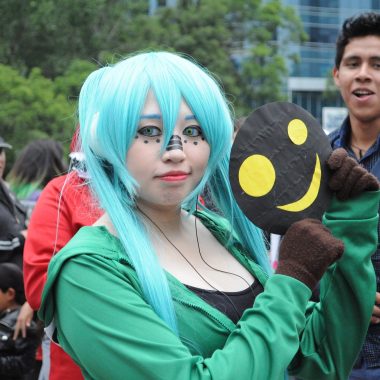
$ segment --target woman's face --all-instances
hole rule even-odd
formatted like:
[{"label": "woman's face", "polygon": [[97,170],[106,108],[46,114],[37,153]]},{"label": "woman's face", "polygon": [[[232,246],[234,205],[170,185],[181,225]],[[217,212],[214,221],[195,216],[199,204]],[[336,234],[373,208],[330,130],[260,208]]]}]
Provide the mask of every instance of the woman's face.
[{"label": "woman's face", "polygon": [[127,155],[127,167],[130,173],[139,184],[138,197],[138,203],[153,207],[178,206],[183,200],[196,186],[200,181],[207,166],[210,153],[210,148],[203,136],[201,127],[187,104],[183,100],[180,104],[178,116],[173,135],[166,149],[161,155],[161,149],[163,141],[163,126],[160,108],[152,91],[149,91],[141,116],[135,139]]}]

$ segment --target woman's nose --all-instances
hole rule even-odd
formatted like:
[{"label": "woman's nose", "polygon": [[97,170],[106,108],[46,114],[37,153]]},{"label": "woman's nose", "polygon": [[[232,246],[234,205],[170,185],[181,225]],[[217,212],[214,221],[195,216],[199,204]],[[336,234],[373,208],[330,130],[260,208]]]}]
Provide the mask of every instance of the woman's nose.
[{"label": "woman's nose", "polygon": [[163,154],[163,160],[166,161],[180,162],[181,161],[185,158],[185,153],[184,155],[182,140],[180,136],[176,135],[172,135],[169,141],[165,151]]}]

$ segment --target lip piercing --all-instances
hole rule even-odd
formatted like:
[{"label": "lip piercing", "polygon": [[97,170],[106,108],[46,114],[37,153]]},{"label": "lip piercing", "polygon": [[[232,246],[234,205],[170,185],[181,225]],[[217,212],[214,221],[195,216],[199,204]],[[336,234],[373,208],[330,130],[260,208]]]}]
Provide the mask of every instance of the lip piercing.
[{"label": "lip piercing", "polygon": [[166,152],[167,151],[178,149],[183,151],[183,147],[181,137],[177,135],[172,135],[166,148]]}]

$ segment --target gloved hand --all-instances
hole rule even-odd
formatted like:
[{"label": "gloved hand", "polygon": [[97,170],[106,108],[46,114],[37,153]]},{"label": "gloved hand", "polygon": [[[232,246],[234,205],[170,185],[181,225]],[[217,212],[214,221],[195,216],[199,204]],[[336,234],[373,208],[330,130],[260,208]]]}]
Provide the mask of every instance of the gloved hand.
[{"label": "gloved hand", "polygon": [[327,165],[333,172],[333,173],[329,182],[329,187],[336,192],[337,199],[344,200],[356,196],[366,190],[370,191],[379,189],[379,183],[376,177],[374,176],[356,162],[353,158],[348,156],[347,152],[343,148],[339,148],[334,150],[327,161]]},{"label": "gloved hand", "polygon": [[286,275],[297,279],[313,290],[321,278],[328,267],[342,256],[344,249],[344,245],[342,241],[335,238],[327,228],[319,220],[313,219],[305,219],[292,224],[283,237],[279,252],[279,261],[276,273]]}]

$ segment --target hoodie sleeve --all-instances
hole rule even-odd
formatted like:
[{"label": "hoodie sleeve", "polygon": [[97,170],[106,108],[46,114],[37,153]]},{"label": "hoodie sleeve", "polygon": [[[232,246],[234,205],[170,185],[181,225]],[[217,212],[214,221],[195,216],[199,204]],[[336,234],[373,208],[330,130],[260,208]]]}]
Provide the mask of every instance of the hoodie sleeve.
[{"label": "hoodie sleeve", "polygon": [[345,249],[342,258],[328,269],[323,278],[320,285],[320,302],[316,304],[310,304],[307,311],[307,320],[304,331],[301,336],[299,352],[292,364],[291,373],[303,379],[315,379],[346,380],[365,339],[375,299],[376,285],[374,269],[370,259],[377,246],[378,207],[380,191],[367,192],[349,201],[342,202],[335,199],[324,216],[323,223],[330,229],[334,236],[344,241]]}]

